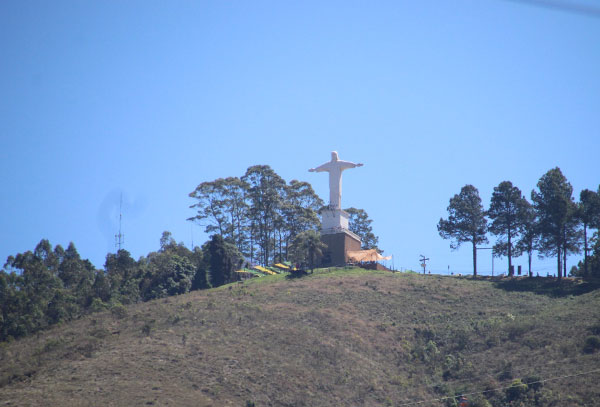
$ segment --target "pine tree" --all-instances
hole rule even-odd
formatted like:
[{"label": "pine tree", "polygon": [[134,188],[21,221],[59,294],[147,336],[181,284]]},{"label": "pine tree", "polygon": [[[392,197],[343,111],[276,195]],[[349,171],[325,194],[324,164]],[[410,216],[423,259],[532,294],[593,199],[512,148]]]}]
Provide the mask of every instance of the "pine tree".
[{"label": "pine tree", "polygon": [[508,257],[508,275],[512,276],[514,272],[512,265],[512,256],[517,254],[514,239],[519,236],[522,230],[522,226],[526,215],[527,203],[520,190],[509,181],[503,181],[495,188],[492,194],[490,206],[488,213],[490,220],[489,231],[500,238],[494,246],[494,253],[499,255]]},{"label": "pine tree", "polygon": [[478,191],[473,185],[465,185],[458,194],[451,198],[448,208],[449,216],[447,220],[441,218],[437,226],[440,236],[445,239],[454,239],[449,246],[456,251],[462,243],[468,242],[472,243],[473,257],[473,275],[477,277],[477,245],[489,242],[486,236],[487,224],[485,214]]},{"label": "pine tree", "polygon": [[565,241],[566,229],[568,225],[570,214],[570,208],[573,204],[572,195],[573,188],[563,175],[560,169],[557,167],[550,170],[541,177],[537,184],[538,191],[533,190],[531,196],[536,213],[539,238],[538,243],[538,250],[541,256],[556,256],[557,260],[557,275],[559,279],[562,277],[562,266],[561,262]]},{"label": "pine tree", "polygon": [[580,201],[577,208],[577,217],[581,222],[583,226],[584,246],[584,276],[589,276],[588,263],[588,253],[590,249],[588,246],[588,233],[587,235],[588,228],[600,228],[600,196],[597,192],[585,189],[580,192]]}]

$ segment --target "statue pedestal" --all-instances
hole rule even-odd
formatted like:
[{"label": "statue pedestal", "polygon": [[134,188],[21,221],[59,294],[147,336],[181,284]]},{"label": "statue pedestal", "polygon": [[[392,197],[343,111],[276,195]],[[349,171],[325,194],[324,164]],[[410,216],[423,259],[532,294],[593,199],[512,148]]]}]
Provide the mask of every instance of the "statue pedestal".
[{"label": "statue pedestal", "polygon": [[325,209],[321,212],[322,222],[321,239],[328,247],[324,254],[322,261],[322,266],[326,267],[331,266],[342,266],[348,263],[348,259],[346,253],[348,251],[355,251],[361,249],[361,241],[359,237],[348,229],[349,214],[341,209]]},{"label": "statue pedestal", "polygon": [[349,214],[341,209],[325,209],[321,211],[322,225],[321,229],[323,234],[330,234],[342,232],[344,230],[349,230]]},{"label": "statue pedestal", "polygon": [[322,242],[326,244],[327,248],[324,252],[324,256],[322,260],[322,267],[341,266],[347,265],[348,261],[347,252],[361,250],[361,240],[354,236],[357,236],[348,230],[342,231],[344,232],[329,234],[322,234],[321,238]]}]

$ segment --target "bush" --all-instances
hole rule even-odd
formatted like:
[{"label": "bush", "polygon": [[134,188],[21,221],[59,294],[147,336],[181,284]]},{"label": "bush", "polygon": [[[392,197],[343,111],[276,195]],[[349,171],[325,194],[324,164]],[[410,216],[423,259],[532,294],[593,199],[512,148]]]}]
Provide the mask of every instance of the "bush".
[{"label": "bush", "polygon": [[111,313],[115,318],[120,319],[125,318],[123,317],[127,316],[127,312],[126,308],[123,305],[119,304],[115,304],[111,309]]},{"label": "bush", "polygon": [[529,324],[521,322],[521,323],[517,322],[513,322],[507,326],[507,331],[509,340],[513,341],[517,341],[527,332],[531,330],[531,326]]},{"label": "bush", "polygon": [[470,400],[469,407],[492,407],[492,405],[486,398],[481,395],[476,395]]},{"label": "bush", "polygon": [[146,336],[149,336],[153,328],[155,321],[156,320],[150,320],[143,325],[141,329],[142,333]]},{"label": "bush", "polygon": [[524,382],[527,383],[529,388],[534,390],[535,391],[539,391],[543,386],[543,382],[541,382],[542,378],[536,374],[532,374],[523,378]]},{"label": "bush", "polygon": [[588,336],[585,341],[583,349],[583,352],[588,354],[593,353],[599,349],[600,349],[600,338],[596,336]]},{"label": "bush", "polygon": [[58,348],[62,345],[63,342],[61,338],[58,338],[54,339],[50,339],[45,343],[43,348],[41,352],[50,352]]},{"label": "bush", "polygon": [[100,298],[94,298],[91,303],[90,308],[92,312],[99,312],[107,309],[108,308],[107,304],[103,302]]},{"label": "bush", "polygon": [[596,335],[600,335],[600,322],[599,322],[594,325],[590,326],[588,329],[592,334]]},{"label": "bush", "polygon": [[511,385],[506,391],[506,397],[507,401],[511,402],[512,401],[517,400],[523,396],[528,390],[528,386],[519,379],[514,379],[511,384]]},{"label": "bush", "polygon": [[290,268],[289,274],[288,274],[287,278],[291,279],[296,278],[300,278],[304,276],[308,275],[308,272],[306,270],[299,268],[298,269],[294,268]]}]

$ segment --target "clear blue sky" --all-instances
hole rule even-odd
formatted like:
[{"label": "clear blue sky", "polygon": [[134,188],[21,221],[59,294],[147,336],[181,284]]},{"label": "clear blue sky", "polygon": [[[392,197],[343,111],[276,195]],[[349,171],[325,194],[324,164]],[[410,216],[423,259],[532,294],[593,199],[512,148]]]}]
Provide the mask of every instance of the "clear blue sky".
[{"label": "clear blue sky", "polygon": [[[448,200],[466,184],[476,185],[487,208],[493,187],[509,179],[528,196],[546,170],[559,166],[573,186],[577,200],[582,188],[597,189],[600,182],[600,18],[503,0],[338,1],[273,2],[251,1],[4,1],[0,2],[0,259],[34,248],[42,237],[66,247],[73,240],[81,255],[102,268],[106,253],[114,250],[114,236],[118,231],[118,195],[122,192],[124,246],[135,258],[157,249],[162,231],[170,230],[177,241],[202,243],[208,236],[185,219],[193,215],[189,194],[199,183],[227,176],[241,176],[250,165],[267,164],[287,180],[308,180],[325,200],[328,195],[327,176],[306,171],[328,160],[333,149],[338,151],[341,159],[364,163],[364,167],[345,171],[342,204],[367,210],[385,253],[394,255],[394,266],[419,269],[419,254],[428,255],[432,271],[472,272],[469,245],[453,252],[437,232],[436,223],[447,214]],[[534,260],[534,270],[554,271],[555,260]],[[491,254],[482,251],[478,268],[485,273],[491,270]],[[496,271],[505,270],[505,259],[496,261]],[[581,257],[569,257],[569,267]]]}]

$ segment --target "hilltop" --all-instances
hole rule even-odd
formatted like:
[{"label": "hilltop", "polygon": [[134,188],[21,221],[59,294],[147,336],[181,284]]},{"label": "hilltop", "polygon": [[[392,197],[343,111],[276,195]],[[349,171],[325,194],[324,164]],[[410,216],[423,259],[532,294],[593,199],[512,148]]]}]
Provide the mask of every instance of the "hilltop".
[{"label": "hilltop", "polygon": [[[96,313],[13,342],[0,344],[0,405],[140,405],[323,406],[344,405],[393,406],[473,392],[490,391],[470,396],[473,405],[502,405],[512,399],[513,405],[584,406],[598,405],[600,390],[598,386],[600,353],[589,336],[600,336],[600,290],[588,283],[542,279],[493,281],[489,280],[348,269],[324,269],[299,279],[272,276],[166,298]],[[451,399],[418,405],[453,405]],[[522,386],[517,380],[534,384]]]}]

